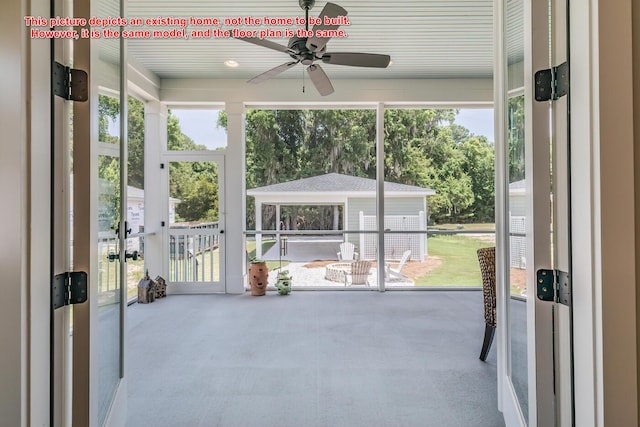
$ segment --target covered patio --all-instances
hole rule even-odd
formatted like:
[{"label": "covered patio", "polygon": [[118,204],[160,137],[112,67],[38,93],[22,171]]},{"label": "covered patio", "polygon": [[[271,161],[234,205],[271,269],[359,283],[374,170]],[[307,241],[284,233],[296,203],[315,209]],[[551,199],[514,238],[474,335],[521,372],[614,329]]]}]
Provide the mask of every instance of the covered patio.
[{"label": "covered patio", "polygon": [[[246,190],[247,194],[255,199],[255,221],[256,257],[263,259],[280,259],[281,236],[287,236],[288,253],[283,259],[312,261],[337,259],[338,246],[341,241],[350,242],[360,249],[360,257],[364,259],[376,259],[376,246],[374,235],[360,233],[377,230],[376,211],[376,180],[336,173],[315,176]],[[420,187],[389,182],[384,182],[385,208],[384,229],[391,231],[426,231],[427,213],[427,197],[435,194],[434,190]],[[295,234],[298,229],[297,217],[289,224],[282,221],[281,210],[283,206],[333,206],[333,221],[331,230],[304,229],[305,236]],[[275,206],[275,229],[276,243],[268,252],[263,254],[262,249],[263,229],[263,208],[267,205]],[[424,260],[427,252],[425,239],[416,239],[405,247],[391,247],[395,242],[389,239],[389,247],[384,249],[393,254],[401,254],[407,249],[411,249],[414,259]],[[319,236],[307,236],[316,232]]]}]

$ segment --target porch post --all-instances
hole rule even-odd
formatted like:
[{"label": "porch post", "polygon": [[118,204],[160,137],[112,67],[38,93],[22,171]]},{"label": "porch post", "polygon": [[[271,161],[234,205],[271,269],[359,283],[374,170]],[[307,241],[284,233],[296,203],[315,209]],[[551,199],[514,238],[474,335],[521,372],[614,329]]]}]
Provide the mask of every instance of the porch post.
[{"label": "porch post", "polygon": [[[255,205],[255,224],[256,232],[262,231],[262,203],[256,200]],[[262,235],[260,234],[255,234],[256,250],[256,258],[262,258],[262,249],[261,245]]]},{"label": "porch post", "polygon": [[244,104],[240,102],[234,102],[225,104],[225,110],[227,114],[227,129],[228,143],[225,159],[225,212],[220,215],[224,220],[225,233],[224,238],[224,244],[226,249],[225,266],[225,281],[227,293],[244,293],[244,286],[246,270],[245,261],[246,255],[244,229],[246,225],[245,220],[246,214],[245,197],[245,157]]},{"label": "porch post", "polygon": [[378,103],[376,111],[376,182],[376,203],[377,227],[378,231],[377,238],[377,263],[378,291],[385,292],[385,245],[384,222],[385,218],[384,181],[384,124],[384,114],[385,108],[383,103]]},{"label": "porch post", "polygon": [[281,214],[281,206],[280,204],[276,204],[276,244],[279,249],[280,247],[280,235],[279,231],[281,230],[281,220],[280,222]]},{"label": "porch post", "polygon": [[[167,115],[167,108],[158,101],[150,101],[145,104],[144,161],[144,174],[145,178],[144,191],[144,233],[156,233],[144,237],[144,250],[145,266],[153,277],[160,275],[168,281],[168,270],[165,266],[166,262],[163,242],[165,230],[169,228],[168,217],[168,193],[166,196],[166,183],[162,170],[168,170],[168,165],[165,165],[165,169],[161,169],[161,152],[166,145]],[[161,225],[164,220],[165,228]]]}]

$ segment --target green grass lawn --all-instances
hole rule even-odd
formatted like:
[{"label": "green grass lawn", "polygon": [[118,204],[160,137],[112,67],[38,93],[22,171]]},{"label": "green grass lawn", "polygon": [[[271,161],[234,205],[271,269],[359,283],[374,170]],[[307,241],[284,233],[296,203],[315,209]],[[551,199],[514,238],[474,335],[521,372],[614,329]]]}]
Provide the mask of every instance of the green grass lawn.
[{"label": "green grass lawn", "polygon": [[[253,260],[256,256],[256,244],[255,240],[251,239],[246,239],[246,248],[248,255],[249,260]],[[276,244],[276,239],[262,239],[262,252],[263,254]],[[266,261],[268,269],[272,271],[280,268],[280,261]],[[289,261],[283,260],[282,263],[282,267],[289,265]]]},{"label": "green grass lawn", "polygon": [[185,260],[185,258],[171,259],[169,263],[169,281],[204,282],[216,282],[220,280],[220,253],[218,248],[215,249],[197,253],[194,257],[189,257]]},{"label": "green grass lawn", "polygon": [[442,235],[444,236],[429,237],[427,241],[428,255],[440,258],[443,263],[437,267],[426,275],[415,279],[415,284],[419,286],[481,286],[481,277],[476,252],[478,248],[493,246],[493,242],[484,242],[476,238],[460,235]]},{"label": "green grass lawn", "polygon": [[432,226],[427,227],[431,228],[447,230],[458,230],[456,229],[471,231],[479,230],[480,231],[486,231],[491,230],[495,231],[495,223],[471,223],[467,224],[439,224]]}]

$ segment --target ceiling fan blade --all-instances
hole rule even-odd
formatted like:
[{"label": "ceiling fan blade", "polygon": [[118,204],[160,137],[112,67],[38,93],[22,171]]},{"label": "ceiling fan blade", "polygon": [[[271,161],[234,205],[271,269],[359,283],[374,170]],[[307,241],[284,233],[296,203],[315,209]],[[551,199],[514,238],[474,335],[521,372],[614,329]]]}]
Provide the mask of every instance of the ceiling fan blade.
[{"label": "ceiling fan blade", "polygon": [[327,75],[319,65],[312,64],[306,69],[309,75],[311,80],[318,91],[322,96],[328,95],[334,92],[334,89]]},{"label": "ceiling fan blade", "polygon": [[249,80],[248,83],[252,83],[256,84],[266,80],[270,79],[283,72],[290,68],[298,63],[297,61],[291,61],[293,62],[286,63],[269,70]]},{"label": "ceiling fan blade", "polygon": [[318,37],[314,35],[321,30],[336,30],[340,25],[325,25],[325,17],[330,18],[335,18],[339,16],[346,16],[348,12],[343,8],[336,4],[328,2],[322,10],[319,18],[323,21],[319,24],[315,24],[313,28],[314,36],[309,38],[306,43],[306,47],[313,52],[319,52],[325,47],[330,38],[331,37]]},{"label": "ceiling fan blade", "polygon": [[362,53],[345,53],[342,52],[338,53],[325,53],[322,57],[322,62],[330,64],[363,67],[385,68],[389,65],[390,59],[389,55]]},{"label": "ceiling fan blade", "polygon": [[261,39],[256,37],[250,38],[240,38],[240,37],[236,39],[251,43],[257,45],[265,47],[285,53],[289,54],[290,53],[296,53],[290,49],[286,46],[265,39]]}]

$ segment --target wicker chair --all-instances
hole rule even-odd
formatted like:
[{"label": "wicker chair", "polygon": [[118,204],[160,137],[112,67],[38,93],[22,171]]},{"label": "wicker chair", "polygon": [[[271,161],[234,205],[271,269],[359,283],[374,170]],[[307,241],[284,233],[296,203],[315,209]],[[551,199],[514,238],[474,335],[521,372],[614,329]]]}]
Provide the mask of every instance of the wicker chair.
[{"label": "wicker chair", "polygon": [[[370,273],[371,265],[371,261],[354,261],[350,266],[350,271],[345,271],[345,286],[349,285],[357,285],[359,284],[369,286],[368,278]],[[351,277],[351,281],[349,284],[349,277]]]},{"label": "wicker chair", "polygon": [[483,288],[485,328],[484,339],[479,359],[485,361],[493,340],[495,334],[496,324],[496,289],[495,256],[495,247],[483,248],[477,250],[477,254],[481,272]]}]

